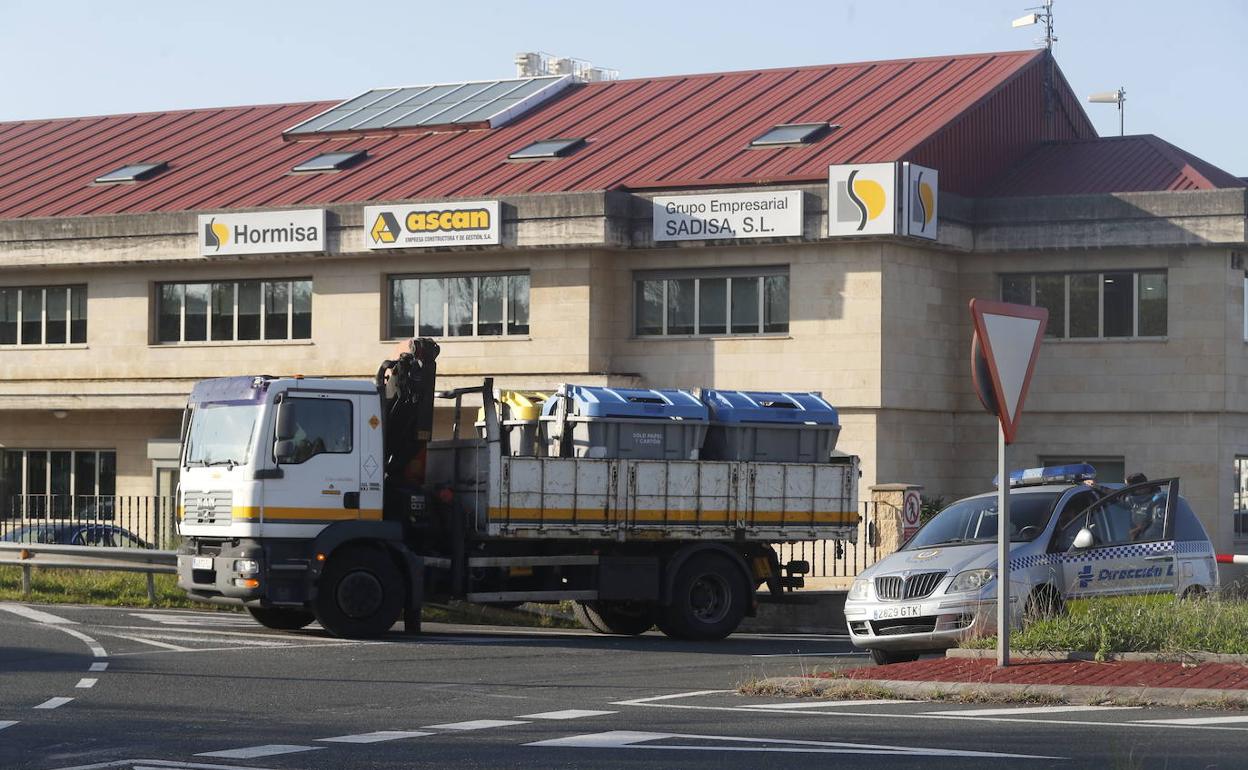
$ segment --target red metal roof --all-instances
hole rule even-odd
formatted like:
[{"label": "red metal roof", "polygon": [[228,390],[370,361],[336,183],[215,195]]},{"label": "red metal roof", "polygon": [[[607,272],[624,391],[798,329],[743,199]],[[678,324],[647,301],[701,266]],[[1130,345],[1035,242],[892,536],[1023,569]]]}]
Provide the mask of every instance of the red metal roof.
[{"label": "red metal roof", "polygon": [[1244,181],[1153,135],[1141,135],[1048,143],[1037,147],[1019,163],[1009,169],[986,189],[986,194],[999,197],[1090,194],[1151,191],[1175,191],[1246,187]]},{"label": "red metal roof", "polygon": [[[829,164],[912,159],[941,169],[941,188],[971,195],[1037,144],[1043,137],[1042,51],[1022,51],[580,84],[501,128],[284,139],[281,131],[336,104],[325,102],[0,123],[0,219],[291,206],[423,198],[482,197],[524,193],[706,187],[823,181]],[[748,142],[778,123],[828,121],[841,126],[809,145],[751,150]],[[588,144],[553,162],[508,162],[507,155],[537,139],[584,136]],[[291,167],[322,152],[368,149],[369,159],[339,173],[291,175]],[[1059,73],[1060,138],[1094,137],[1090,122]],[[168,161],[169,170],[138,184],[96,186],[93,179],[118,167],[141,161]]]}]

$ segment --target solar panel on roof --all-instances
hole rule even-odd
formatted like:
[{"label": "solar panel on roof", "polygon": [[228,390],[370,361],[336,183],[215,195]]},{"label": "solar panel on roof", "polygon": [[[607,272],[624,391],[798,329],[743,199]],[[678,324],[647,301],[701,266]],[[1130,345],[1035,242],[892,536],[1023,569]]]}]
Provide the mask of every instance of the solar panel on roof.
[{"label": "solar panel on roof", "polygon": [[167,168],[167,162],[154,162],[151,163],[127,164],[113,171],[98,177],[93,181],[98,184],[105,184],[142,181],[159,173]]},{"label": "solar panel on roof", "polygon": [[491,127],[502,125],[535,106],[551,98],[575,82],[571,75],[374,89],[344,102],[287,130],[284,135],[302,135],[326,132],[352,131],[486,123]]}]

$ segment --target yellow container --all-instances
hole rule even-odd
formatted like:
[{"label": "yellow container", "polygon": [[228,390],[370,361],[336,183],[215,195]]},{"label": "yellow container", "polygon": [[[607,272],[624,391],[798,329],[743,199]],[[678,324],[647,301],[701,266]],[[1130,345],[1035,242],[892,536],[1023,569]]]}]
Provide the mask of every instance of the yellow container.
[{"label": "yellow container", "polygon": [[505,391],[499,394],[499,401],[509,409],[509,416],[505,419],[524,421],[535,421],[539,419],[543,403],[549,398],[551,394],[529,391]]},{"label": "yellow container", "polygon": [[[539,456],[544,451],[544,443],[538,435],[541,425],[539,420],[543,403],[549,398],[551,394],[529,391],[503,391],[497,394],[496,401],[500,408],[501,416],[500,423],[503,445],[511,456]],[[483,408],[478,411],[476,426],[484,438],[485,414]]]}]

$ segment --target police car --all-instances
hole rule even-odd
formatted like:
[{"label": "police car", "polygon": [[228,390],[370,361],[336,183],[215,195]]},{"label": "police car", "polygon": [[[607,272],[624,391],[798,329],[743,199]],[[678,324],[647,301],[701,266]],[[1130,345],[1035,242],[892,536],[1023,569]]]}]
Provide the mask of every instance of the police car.
[{"label": "police car", "polygon": [[[1197,516],[1178,493],[1179,479],[1148,481],[1124,487],[1095,485],[1095,470],[1087,464],[1020,470],[1010,474],[1010,592],[1012,625],[1061,611],[1068,598],[1171,592],[1184,597],[1216,590],[1218,578],[1213,546]],[[877,665],[913,660],[922,652],[952,648],[964,636],[996,633],[998,499],[996,491],[959,500],[938,513],[898,551],[865,570],[851,585],[844,611],[853,644],[869,651]]]}]

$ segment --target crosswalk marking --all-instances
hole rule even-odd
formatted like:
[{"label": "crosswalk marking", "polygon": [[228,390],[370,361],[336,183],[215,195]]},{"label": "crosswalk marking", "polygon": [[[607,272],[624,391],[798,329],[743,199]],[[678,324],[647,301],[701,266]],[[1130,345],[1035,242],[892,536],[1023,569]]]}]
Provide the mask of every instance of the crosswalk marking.
[{"label": "crosswalk marking", "polygon": [[75,688],[82,689],[92,688],[99,680],[95,678],[81,678]]},{"label": "crosswalk marking", "polygon": [[236,627],[257,627],[256,622],[246,615],[231,613],[208,613],[188,614],[166,613],[128,613],[133,617],[167,626],[191,626],[196,627],[213,626]]},{"label": "crosswalk marking", "polygon": [[108,667],[109,663],[105,662],[95,662],[90,665],[89,672],[101,672],[105,671]]},{"label": "crosswalk marking", "polygon": [[972,709],[926,712],[924,714],[939,716],[1028,716],[1040,714],[1050,714],[1084,712],[1095,712],[1115,710],[1127,710],[1141,708],[1136,706],[1104,706],[1082,705],[1063,705],[1059,706],[1047,706],[979,709]]},{"label": "crosswalk marking", "polygon": [[539,713],[534,714],[522,715],[518,718],[525,719],[566,720],[596,716],[603,716],[619,713],[614,711],[569,709],[565,710]]},{"label": "crosswalk marking", "polygon": [[74,700],[72,697],[54,697],[34,707],[36,709],[41,709],[48,710],[55,709]]},{"label": "crosswalk marking", "polygon": [[417,730],[386,730],[354,735],[348,735],[328,738],[316,739],[320,742],[358,744],[366,744],[432,735],[436,733]]},{"label": "crosswalk marking", "polygon": [[22,605],[11,603],[0,603],[0,609],[26,618],[41,623],[53,625],[77,625],[76,621]]},{"label": "crosswalk marking", "polygon": [[236,759],[249,759],[325,749],[326,747],[281,744],[270,744],[258,746],[212,752],[199,753],[194,756],[212,757]]},{"label": "crosswalk marking", "polygon": [[1219,717],[1207,717],[1164,719],[1134,720],[1138,723],[1182,725],[1203,725],[1236,724],[1248,723],[1248,716],[1223,716]]},{"label": "crosswalk marking", "polygon": [[916,701],[881,699],[869,699],[865,700],[853,700],[783,703],[761,704],[744,706],[748,708],[762,710],[786,711],[810,709],[819,709],[841,707],[850,707],[874,705],[886,705],[906,703],[912,703]]},{"label": "crosswalk marking", "polygon": [[426,726],[426,729],[435,729],[461,731],[477,730],[526,724],[527,722],[519,720],[499,720],[483,719],[481,720],[475,720]]},{"label": "crosswalk marking", "polygon": [[17,720],[0,720],[0,730],[10,727],[19,723]]}]

